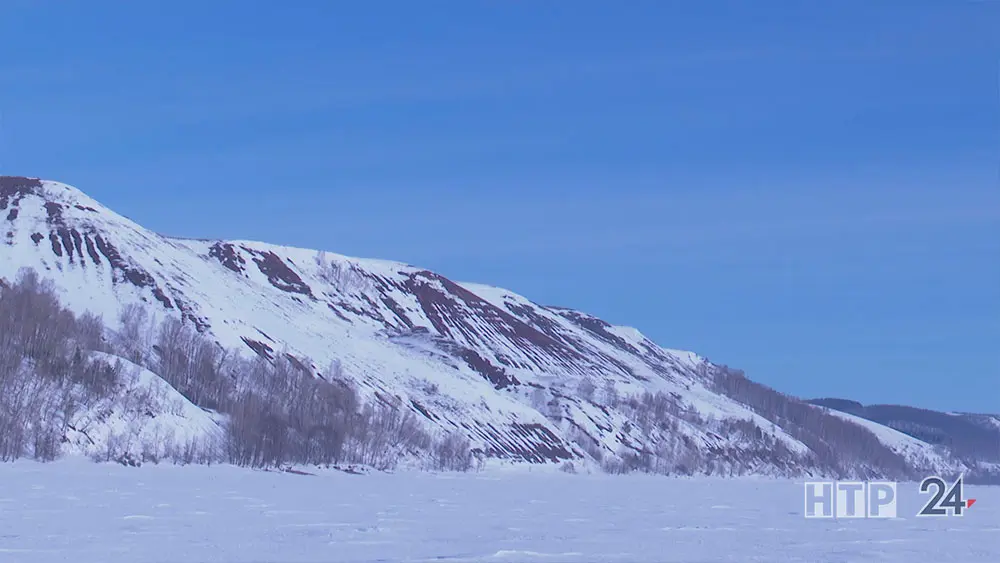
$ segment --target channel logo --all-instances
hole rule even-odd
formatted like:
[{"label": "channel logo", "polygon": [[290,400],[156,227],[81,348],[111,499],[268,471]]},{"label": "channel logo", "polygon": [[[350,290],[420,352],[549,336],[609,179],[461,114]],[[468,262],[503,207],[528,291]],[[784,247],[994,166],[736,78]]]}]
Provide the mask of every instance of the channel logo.
[{"label": "channel logo", "polygon": [[[897,497],[898,483],[890,481],[810,481],[804,483],[804,518],[835,518],[840,519],[863,518],[897,518]],[[919,493],[932,495],[916,516],[921,517],[940,517],[963,516],[965,511],[976,503],[976,499],[965,499],[962,475],[949,487],[943,478],[931,475],[920,482]]]}]

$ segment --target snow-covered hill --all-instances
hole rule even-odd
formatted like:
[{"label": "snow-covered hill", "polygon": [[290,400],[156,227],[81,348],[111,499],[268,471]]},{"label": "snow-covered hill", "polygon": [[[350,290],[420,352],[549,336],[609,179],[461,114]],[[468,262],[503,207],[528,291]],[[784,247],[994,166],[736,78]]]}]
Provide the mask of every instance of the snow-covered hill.
[{"label": "snow-covered hill", "polygon": [[[181,317],[224,346],[268,358],[286,354],[317,376],[335,362],[368,398],[395,399],[424,418],[429,427],[462,432],[488,457],[513,462],[604,462],[654,453],[682,470],[784,474],[823,473],[817,462],[815,439],[808,446],[800,428],[720,393],[713,384],[718,368],[695,353],[664,349],[633,328],[614,326],[580,311],[539,305],[513,292],[485,285],[454,282],[438,274],[406,264],[254,242],[177,239],[151,232],[68,185],[26,178],[4,177],[0,179],[0,277],[13,278],[21,267],[31,267],[54,282],[63,303],[75,312],[92,311],[114,326],[124,305],[143,303],[158,317]],[[943,459],[927,444],[913,440],[906,451],[930,462]],[[659,401],[639,401],[641,394],[658,394]]]},{"label": "snow-covered hill", "polygon": [[857,416],[832,409],[826,409],[832,414],[864,427],[873,433],[884,444],[901,455],[914,467],[928,474],[961,472],[969,469],[962,464],[949,458],[949,456],[933,449],[926,443],[894,429]]}]

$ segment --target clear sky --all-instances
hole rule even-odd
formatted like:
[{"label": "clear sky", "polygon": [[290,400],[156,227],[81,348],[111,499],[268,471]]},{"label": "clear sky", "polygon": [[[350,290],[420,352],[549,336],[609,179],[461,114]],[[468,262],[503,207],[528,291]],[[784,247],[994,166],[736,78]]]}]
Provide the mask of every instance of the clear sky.
[{"label": "clear sky", "polygon": [[6,0],[0,4],[0,171],[64,180],[151,229],[182,236],[252,239],[414,263],[456,279],[502,285],[542,303],[575,307],[642,330],[664,346],[694,350],[788,393],[804,397],[831,396],[959,410],[1000,411],[1000,3],[968,1],[594,2],[259,2],[189,1],[155,2]]}]

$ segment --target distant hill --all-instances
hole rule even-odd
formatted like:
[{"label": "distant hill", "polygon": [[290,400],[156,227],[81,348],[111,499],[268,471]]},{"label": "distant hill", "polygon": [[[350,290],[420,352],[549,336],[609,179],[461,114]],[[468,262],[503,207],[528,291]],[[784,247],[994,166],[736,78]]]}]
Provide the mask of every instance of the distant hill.
[{"label": "distant hill", "polygon": [[891,428],[929,444],[946,448],[956,457],[964,459],[1000,463],[1000,415],[965,413],[949,413],[900,405],[888,405],[884,404],[864,405],[855,401],[833,398],[824,398],[808,401],[812,404],[830,408],[872,421]]}]

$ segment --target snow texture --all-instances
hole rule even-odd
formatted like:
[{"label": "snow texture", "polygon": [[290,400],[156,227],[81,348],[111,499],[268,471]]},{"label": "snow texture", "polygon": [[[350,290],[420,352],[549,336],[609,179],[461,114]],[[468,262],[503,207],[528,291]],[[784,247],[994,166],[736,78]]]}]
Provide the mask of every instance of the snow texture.
[{"label": "snow texture", "polygon": [[925,499],[913,483],[899,483],[899,518],[890,520],[819,520],[803,518],[802,482],[787,480],[568,475],[556,473],[396,474],[351,475],[333,472],[310,476],[253,471],[225,466],[206,467],[144,466],[139,469],[75,459],[47,464],[23,461],[0,465],[0,560],[24,563],[84,562],[121,563],[220,561],[231,563],[278,561],[289,563],[350,561],[451,562],[736,562],[831,563],[874,561],[885,563],[994,563],[1000,560],[1000,488],[967,486],[965,495],[978,501],[963,517],[915,518]]}]

